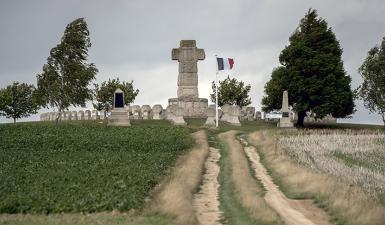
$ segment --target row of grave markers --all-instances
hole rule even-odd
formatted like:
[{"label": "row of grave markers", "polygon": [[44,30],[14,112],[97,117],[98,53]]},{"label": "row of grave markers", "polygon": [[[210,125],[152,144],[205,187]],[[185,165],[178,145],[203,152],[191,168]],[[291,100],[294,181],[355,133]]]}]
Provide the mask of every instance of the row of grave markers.
[{"label": "row of grave markers", "polygon": [[[138,106],[140,105],[128,106],[125,107],[128,118],[133,120],[142,119],[146,120],[147,119],[159,120],[166,119],[177,125],[181,125],[185,124],[183,118],[183,109],[175,106],[168,106],[165,110],[161,105],[157,104],[152,107],[148,105]],[[109,114],[104,111],[90,110],[82,110],[78,111],[66,111],[59,114],[58,112],[48,112],[40,115],[40,121],[55,121],[59,116],[59,120],[65,121],[86,120],[102,120],[108,118]],[[261,119],[261,112],[256,112],[254,107],[243,107],[242,109],[238,106],[223,105],[220,111],[220,119],[225,122],[237,125],[241,123],[239,121],[247,120],[250,121]],[[207,119],[207,125],[211,125],[215,124],[215,105],[211,105],[206,109]]]}]

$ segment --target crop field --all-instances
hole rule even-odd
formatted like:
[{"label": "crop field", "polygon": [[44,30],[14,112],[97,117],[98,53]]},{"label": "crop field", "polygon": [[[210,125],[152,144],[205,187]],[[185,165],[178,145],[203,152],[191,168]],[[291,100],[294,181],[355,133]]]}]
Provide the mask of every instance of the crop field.
[{"label": "crop field", "polygon": [[288,133],[280,136],[279,142],[290,156],[299,163],[311,168],[317,170],[331,174],[351,184],[360,186],[375,200],[385,205],[385,132],[378,130],[307,130],[294,133]]},{"label": "crop field", "polygon": [[123,211],[142,208],[146,198],[165,173],[168,168],[174,164],[176,157],[192,145],[192,140],[187,129],[161,125],[157,126],[107,127],[103,124],[91,123],[64,123],[57,126],[51,123],[39,123],[0,124],[0,213],[48,213],[71,212],[92,212],[118,210]]}]

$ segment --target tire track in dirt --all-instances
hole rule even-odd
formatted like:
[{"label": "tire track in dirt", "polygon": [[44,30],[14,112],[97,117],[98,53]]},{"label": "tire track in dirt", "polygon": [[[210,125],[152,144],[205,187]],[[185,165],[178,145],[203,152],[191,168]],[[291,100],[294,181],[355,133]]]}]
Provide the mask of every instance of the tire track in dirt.
[{"label": "tire track in dirt", "polygon": [[210,147],[210,152],[208,157],[205,163],[205,173],[203,176],[202,184],[200,187],[200,191],[194,195],[193,201],[193,205],[194,211],[198,220],[201,225],[218,225],[222,224],[219,221],[221,217],[222,213],[219,208],[219,184],[217,179],[220,169],[218,162],[220,158],[219,150],[214,148]]},{"label": "tire track in dirt", "polygon": [[328,221],[328,217],[326,213],[317,207],[312,204],[310,200],[293,200],[289,199],[282,193],[277,185],[275,185],[272,179],[268,173],[265,167],[261,164],[259,155],[256,150],[253,146],[249,146],[247,142],[243,138],[239,138],[244,145],[244,150],[247,156],[250,160],[252,162],[252,166],[258,179],[259,179],[267,191],[265,198],[266,202],[279,214],[284,222],[288,225],[332,225]]}]

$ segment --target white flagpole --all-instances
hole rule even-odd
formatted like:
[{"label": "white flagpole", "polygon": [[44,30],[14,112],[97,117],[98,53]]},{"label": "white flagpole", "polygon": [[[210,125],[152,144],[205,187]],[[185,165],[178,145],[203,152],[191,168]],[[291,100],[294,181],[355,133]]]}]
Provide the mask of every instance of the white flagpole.
[{"label": "white flagpole", "polygon": [[216,92],[216,127],[218,128],[219,123],[218,122],[219,118],[218,113],[218,71],[219,73],[218,68],[217,55],[215,55],[216,57],[216,78],[215,82]]}]

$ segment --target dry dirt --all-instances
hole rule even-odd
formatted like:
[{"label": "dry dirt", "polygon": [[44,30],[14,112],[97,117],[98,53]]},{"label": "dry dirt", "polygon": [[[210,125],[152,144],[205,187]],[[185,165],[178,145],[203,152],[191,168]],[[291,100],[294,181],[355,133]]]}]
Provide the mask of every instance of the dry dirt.
[{"label": "dry dirt", "polygon": [[244,149],[251,162],[252,162],[252,166],[258,179],[259,179],[267,191],[265,198],[266,202],[280,215],[285,224],[292,225],[330,225],[328,216],[325,212],[314,205],[312,203],[310,200],[292,200],[287,198],[280,190],[278,186],[274,184],[273,180],[267,172],[264,166],[260,163],[260,158],[256,150],[253,146],[249,146],[245,140],[242,140],[245,145]]},{"label": "dry dirt", "polygon": [[155,190],[147,208],[148,212],[153,212],[171,215],[176,218],[173,224],[178,225],[186,225],[199,224],[197,217],[195,214],[193,206],[193,196],[197,191],[201,182],[204,171],[205,162],[209,154],[209,148],[207,140],[207,134],[203,131],[198,131],[192,135],[196,142],[194,147],[187,153],[179,158],[169,177],[164,180]]},{"label": "dry dirt", "polygon": [[201,187],[199,192],[194,195],[193,202],[193,206],[196,216],[198,220],[201,225],[220,225],[221,212],[219,208],[219,184],[217,179],[220,169],[218,162],[220,158],[219,150],[214,148],[210,148],[210,152],[208,157],[205,163],[205,174],[203,175],[203,179]]}]

